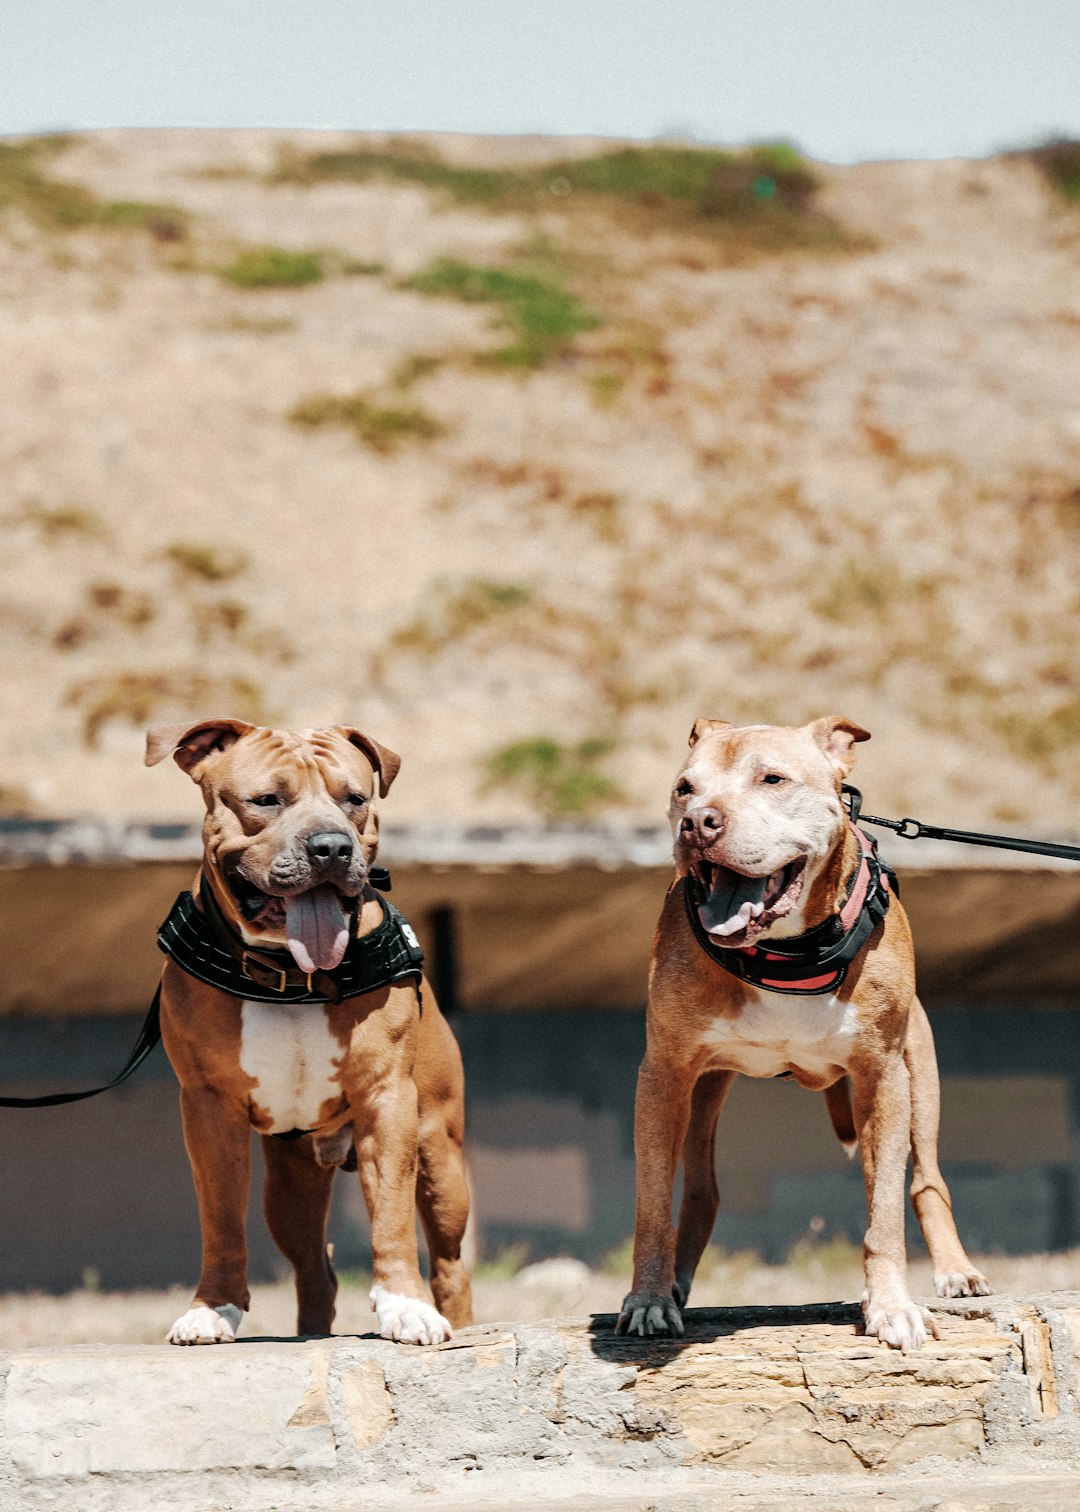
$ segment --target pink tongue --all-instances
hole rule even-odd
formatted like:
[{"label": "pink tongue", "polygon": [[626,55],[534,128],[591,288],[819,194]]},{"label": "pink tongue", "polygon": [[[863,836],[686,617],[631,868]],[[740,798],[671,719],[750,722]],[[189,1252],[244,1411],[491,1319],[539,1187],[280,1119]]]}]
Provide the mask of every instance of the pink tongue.
[{"label": "pink tongue", "polygon": [[302,971],[332,970],[340,964],[349,942],[348,924],[334,888],[326,883],[285,900],[286,932],[288,947]]}]

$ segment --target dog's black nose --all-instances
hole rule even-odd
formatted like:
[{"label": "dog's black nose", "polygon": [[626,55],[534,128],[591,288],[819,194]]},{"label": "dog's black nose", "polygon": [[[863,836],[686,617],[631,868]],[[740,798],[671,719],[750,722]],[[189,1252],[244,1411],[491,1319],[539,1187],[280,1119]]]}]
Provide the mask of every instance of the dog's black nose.
[{"label": "dog's black nose", "polygon": [[717,808],[703,808],[686,815],[680,821],[680,832],[686,839],[695,838],[703,845],[710,845],[723,830],[725,815]]},{"label": "dog's black nose", "polygon": [[306,848],[309,856],[313,861],[324,863],[344,862],[351,859],[354,847],[353,838],[345,831],[325,831],[309,835],[306,840]]}]

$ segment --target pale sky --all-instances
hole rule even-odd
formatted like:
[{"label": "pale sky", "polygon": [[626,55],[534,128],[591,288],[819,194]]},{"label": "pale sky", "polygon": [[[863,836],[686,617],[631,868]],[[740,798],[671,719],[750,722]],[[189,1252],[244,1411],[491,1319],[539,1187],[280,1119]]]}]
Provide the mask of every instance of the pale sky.
[{"label": "pale sky", "polygon": [[0,133],[105,127],[325,127],[506,133],[581,133],[641,137],[676,133],[724,143],[785,137],[816,157],[840,162],[866,158],[977,155],[1062,134],[1080,137],[1080,0],[559,0],[4,0],[0,22]]}]

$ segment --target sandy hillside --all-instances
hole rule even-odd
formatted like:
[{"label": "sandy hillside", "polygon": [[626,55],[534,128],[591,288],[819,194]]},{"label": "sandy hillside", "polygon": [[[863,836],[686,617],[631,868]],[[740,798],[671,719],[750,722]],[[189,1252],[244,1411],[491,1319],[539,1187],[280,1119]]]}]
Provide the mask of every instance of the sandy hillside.
[{"label": "sandy hillside", "polygon": [[227,711],[279,723],[356,722],[407,757],[390,809],[396,818],[543,813],[658,818],[692,717],[786,721],[841,711],[875,732],[860,769],[875,808],[964,823],[1076,831],[1080,718],[1080,217],[1025,158],[824,168],[777,155],[731,165],[658,152],[605,163],[613,143],[450,139],[401,142],[298,133],[120,132],[47,143],[8,143],[0,165],[0,519],[6,731],[0,777],[4,806],[48,813],[187,814],[193,799],[179,773],[139,767],[144,722]]}]

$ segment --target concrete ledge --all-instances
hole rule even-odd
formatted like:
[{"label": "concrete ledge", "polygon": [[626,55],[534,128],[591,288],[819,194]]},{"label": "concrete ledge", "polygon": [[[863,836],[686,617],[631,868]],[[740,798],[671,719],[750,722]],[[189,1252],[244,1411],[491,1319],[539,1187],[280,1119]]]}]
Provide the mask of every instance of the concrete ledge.
[{"label": "concrete ledge", "polygon": [[234,1511],[394,1504],[425,1492],[425,1506],[493,1500],[506,1507],[588,1493],[611,1505],[661,1482],[669,1495],[738,1490],[748,1472],[767,1477],[840,1477],[853,1489],[868,1477],[883,1488],[897,1476],[949,1464],[1053,1476],[1080,1455],[1080,1292],[937,1305],[941,1340],[906,1358],[858,1335],[858,1310],[845,1304],[799,1308],[691,1310],[682,1341],[615,1340],[610,1317],[468,1330],[442,1349],[423,1351],[366,1337],[300,1341],[250,1340],[232,1346],[185,1350],[151,1347],[30,1350],[1,1356],[0,1508],[33,1509],[77,1505],[81,1512],[142,1512],[149,1504],[192,1509],[224,1501]]}]

